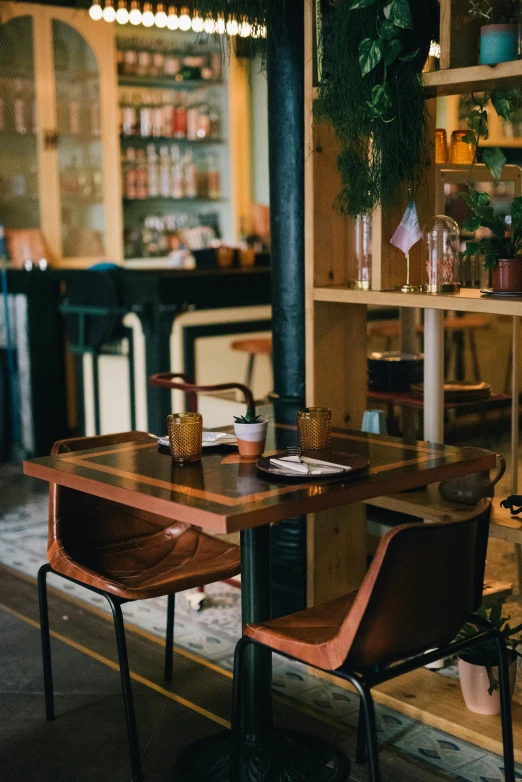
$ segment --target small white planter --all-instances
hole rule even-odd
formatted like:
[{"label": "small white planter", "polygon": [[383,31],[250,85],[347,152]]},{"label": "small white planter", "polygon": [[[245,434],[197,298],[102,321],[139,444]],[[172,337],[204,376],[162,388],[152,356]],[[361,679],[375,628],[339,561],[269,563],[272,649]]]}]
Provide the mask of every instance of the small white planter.
[{"label": "small white planter", "polygon": [[[466,706],[472,712],[485,715],[494,715],[500,713],[500,698],[498,690],[494,690],[490,696],[489,691],[489,679],[486,667],[468,662],[459,657],[458,664],[459,676],[462,692]],[[509,673],[511,696],[514,690],[517,670],[517,662],[516,658],[509,664]],[[494,667],[491,671],[498,682],[498,668]]]},{"label": "small white planter", "polygon": [[260,421],[252,424],[235,423],[234,428],[238,443],[239,453],[243,456],[260,456],[264,450],[266,439],[268,422],[266,418]]}]

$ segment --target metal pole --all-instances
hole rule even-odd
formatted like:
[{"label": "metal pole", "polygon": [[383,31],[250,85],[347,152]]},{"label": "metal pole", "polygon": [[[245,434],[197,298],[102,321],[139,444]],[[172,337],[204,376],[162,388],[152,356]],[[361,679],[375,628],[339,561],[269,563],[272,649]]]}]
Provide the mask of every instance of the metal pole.
[{"label": "metal pole", "polygon": [[[520,390],[519,367],[520,333],[520,321],[519,317],[513,316],[512,343],[512,407],[511,440],[512,457],[511,494],[518,494],[518,461],[519,439],[519,400]],[[520,555],[520,548],[517,553]]]},{"label": "metal pole", "polygon": [[269,0],[267,9],[268,19],[267,57],[269,158],[271,229],[274,393],[272,398],[277,423],[295,424],[295,412],[304,405],[305,394],[304,210],[304,0]]},{"label": "metal pole", "polygon": [[444,443],[444,343],[443,310],[425,309],[424,351],[424,440],[436,443]]}]

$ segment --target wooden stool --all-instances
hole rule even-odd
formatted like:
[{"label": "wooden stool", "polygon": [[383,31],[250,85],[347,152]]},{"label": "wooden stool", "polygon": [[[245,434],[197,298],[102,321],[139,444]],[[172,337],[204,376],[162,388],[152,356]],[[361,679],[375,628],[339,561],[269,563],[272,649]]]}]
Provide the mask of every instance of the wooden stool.
[{"label": "wooden stool", "polygon": [[247,387],[251,387],[255,360],[257,355],[267,355],[271,356],[272,352],[272,338],[247,338],[232,342],[231,346],[232,350],[249,353],[247,372],[245,383]]}]

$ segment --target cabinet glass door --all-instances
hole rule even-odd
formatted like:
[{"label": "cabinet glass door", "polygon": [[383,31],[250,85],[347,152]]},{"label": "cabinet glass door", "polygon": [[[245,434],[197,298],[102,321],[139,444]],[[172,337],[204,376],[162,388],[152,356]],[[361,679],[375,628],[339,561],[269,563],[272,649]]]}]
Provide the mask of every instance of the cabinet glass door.
[{"label": "cabinet glass door", "polygon": [[105,253],[105,215],[104,204],[100,105],[100,80],[98,62],[91,48],[77,30],[64,22],[54,19],[52,22],[58,140],[57,145],[61,214],[62,252],[64,257],[85,258],[103,257]]},{"label": "cabinet glass door", "polygon": [[0,25],[0,222],[7,229],[36,229],[40,227],[40,215],[38,189],[38,171],[33,36],[33,18],[28,16],[20,16]]}]

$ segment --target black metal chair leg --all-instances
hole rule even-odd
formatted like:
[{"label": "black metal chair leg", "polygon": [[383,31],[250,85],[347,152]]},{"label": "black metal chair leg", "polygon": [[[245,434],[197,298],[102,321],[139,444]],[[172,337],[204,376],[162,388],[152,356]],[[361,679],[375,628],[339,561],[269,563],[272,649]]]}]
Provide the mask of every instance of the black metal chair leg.
[{"label": "black metal chair leg", "polygon": [[38,572],[38,591],[42,653],[44,684],[46,719],[50,721],[54,720],[55,715],[54,710],[54,702],[51,651],[48,612],[47,591],[46,576],[52,569],[50,565],[46,564],[41,567]]},{"label": "black metal chair leg", "polygon": [[240,753],[241,743],[242,721],[243,668],[244,658],[244,653],[249,641],[248,637],[242,637],[236,645],[234,659],[234,668],[231,723],[230,760],[229,782],[241,782],[241,769],[240,765],[241,761]]},{"label": "black metal chair leg", "polygon": [[381,782],[380,770],[378,753],[377,734],[374,704],[370,689],[366,683],[357,676],[347,673],[343,671],[342,676],[352,683],[360,696],[366,730],[366,736],[370,777],[371,782]]},{"label": "black metal chair leg", "polygon": [[131,759],[133,782],[141,782],[142,776],[140,756],[131,683],[125,637],[123,617],[120,603],[108,593],[103,593],[108,601],[112,611],[114,622],[124,703],[128,737]]},{"label": "black metal chair leg", "polygon": [[168,595],[167,616],[165,654],[164,677],[166,682],[172,682],[173,654],[174,632],[175,604],[175,594]]},{"label": "black metal chair leg", "polygon": [[356,756],[355,761],[357,765],[364,765],[368,759],[368,751],[366,735],[366,729],[363,706],[361,702],[359,709],[357,739]]},{"label": "black metal chair leg", "polygon": [[502,732],[503,744],[504,770],[504,778],[505,782],[515,782],[514,756],[511,705],[511,696],[509,678],[509,664],[505,642],[502,636],[499,635],[497,639],[497,645],[499,661],[499,685],[501,709]]}]

